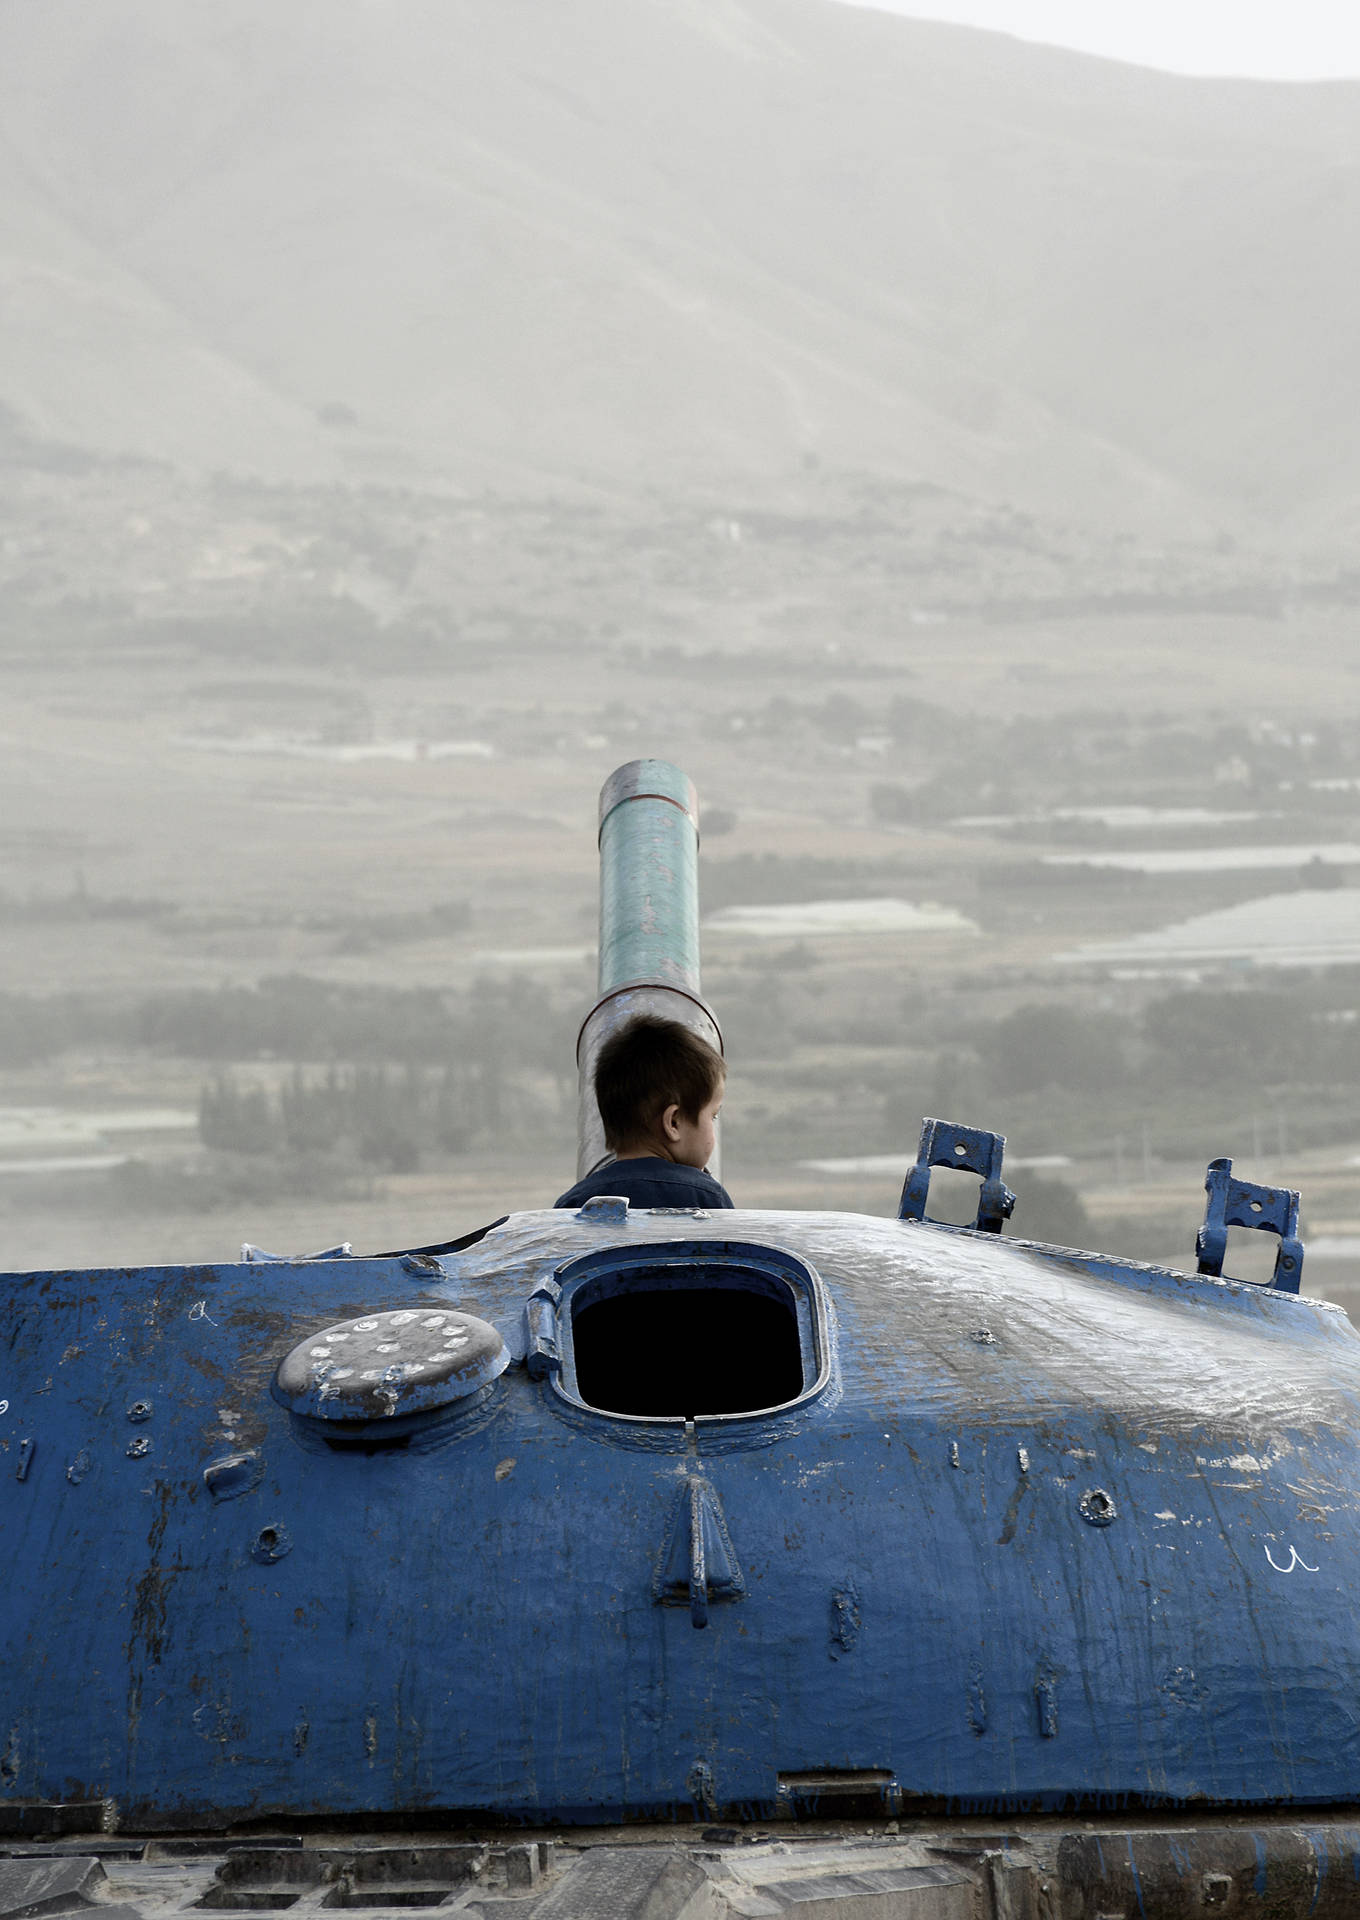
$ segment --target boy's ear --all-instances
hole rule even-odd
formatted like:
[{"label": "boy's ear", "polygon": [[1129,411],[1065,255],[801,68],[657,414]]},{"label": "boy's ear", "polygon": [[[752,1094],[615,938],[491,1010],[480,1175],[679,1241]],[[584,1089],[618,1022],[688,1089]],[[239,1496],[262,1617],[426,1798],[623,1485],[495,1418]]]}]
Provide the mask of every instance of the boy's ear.
[{"label": "boy's ear", "polygon": [[664,1108],[660,1117],[660,1125],[663,1136],[670,1141],[677,1141],[680,1136],[678,1121],[680,1110],[678,1103],[672,1103]]}]

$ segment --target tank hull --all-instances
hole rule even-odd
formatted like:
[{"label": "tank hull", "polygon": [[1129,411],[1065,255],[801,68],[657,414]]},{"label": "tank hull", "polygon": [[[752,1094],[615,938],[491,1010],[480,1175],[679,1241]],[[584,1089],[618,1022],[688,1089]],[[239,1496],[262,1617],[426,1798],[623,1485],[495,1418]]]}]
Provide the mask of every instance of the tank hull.
[{"label": "tank hull", "polygon": [[[220,1829],[246,1820],[476,1819],[559,1825],[654,1819],[988,1817],[1118,1808],[1336,1806],[1360,1798],[1360,1546],[1355,1443],[1360,1347],[1344,1314],[1318,1301],[929,1225],[824,1213],[519,1215],[454,1255],[11,1277],[3,1288],[0,1520],[11,1569],[0,1604],[4,1681],[0,1811],[96,1803],[123,1829]],[[582,1396],[572,1346],[570,1273],[600,1260],[753,1262],[744,1246],[811,1274],[822,1313],[803,1388],[780,1407],[690,1418],[622,1416]],[[283,1355],[328,1322],[393,1309],[471,1313],[500,1330],[512,1364],[455,1418],[336,1439],[276,1402],[270,1386]],[[555,1291],[561,1350],[546,1363],[541,1306]],[[726,1303],[716,1297],[697,1341],[727,1341]],[[676,1359],[642,1348],[623,1359],[639,1377]]]}]

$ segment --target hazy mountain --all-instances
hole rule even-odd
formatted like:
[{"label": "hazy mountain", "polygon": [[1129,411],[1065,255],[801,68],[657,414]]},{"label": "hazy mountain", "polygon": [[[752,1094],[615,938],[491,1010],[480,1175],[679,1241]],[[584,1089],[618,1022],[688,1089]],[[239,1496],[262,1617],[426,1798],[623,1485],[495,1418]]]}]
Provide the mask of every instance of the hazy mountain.
[{"label": "hazy mountain", "polygon": [[1339,536],[1359,517],[1360,85],[1309,86],[1178,79],[974,32],[813,0],[29,0],[0,3],[0,401],[38,436],[209,466],[503,484],[516,478],[699,486],[785,477],[812,463],[911,477],[1141,528],[1253,521]]}]

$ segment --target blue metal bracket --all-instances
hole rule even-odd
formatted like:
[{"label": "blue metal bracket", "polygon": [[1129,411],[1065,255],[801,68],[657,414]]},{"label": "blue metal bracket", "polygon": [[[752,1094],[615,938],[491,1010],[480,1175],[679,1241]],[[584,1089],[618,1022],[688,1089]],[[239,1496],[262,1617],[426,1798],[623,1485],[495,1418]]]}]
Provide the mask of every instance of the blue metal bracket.
[{"label": "blue metal bracket", "polygon": [[1271,1188],[1233,1178],[1231,1158],[1218,1158],[1209,1163],[1204,1184],[1207,1196],[1205,1218],[1196,1240],[1199,1274],[1221,1277],[1227,1246],[1228,1227],[1261,1229],[1280,1236],[1271,1285],[1282,1292],[1297,1293],[1300,1287],[1304,1249],[1297,1235],[1300,1196],[1297,1191]]},{"label": "blue metal bracket", "polygon": [[526,1369],[531,1378],[542,1379],[560,1372],[562,1363],[557,1328],[557,1309],[561,1294],[561,1286],[551,1278],[540,1284],[528,1298],[525,1305],[526,1335]]},{"label": "blue metal bracket", "polygon": [[687,1606],[695,1629],[708,1626],[710,1602],[742,1598],[746,1590],[717,1492],[707,1480],[687,1474],[673,1505],[653,1587],[654,1600],[661,1605]]},{"label": "blue metal bracket", "polygon": [[575,1214],[576,1219],[599,1225],[618,1225],[627,1223],[630,1203],[628,1197],[601,1194],[589,1197]]},{"label": "blue metal bracket", "polygon": [[958,1168],[979,1175],[982,1182],[973,1228],[998,1234],[1015,1206],[1015,1195],[1001,1180],[1005,1136],[929,1117],[923,1120],[917,1160],[907,1174],[899,1207],[899,1219],[925,1220],[932,1167]]}]

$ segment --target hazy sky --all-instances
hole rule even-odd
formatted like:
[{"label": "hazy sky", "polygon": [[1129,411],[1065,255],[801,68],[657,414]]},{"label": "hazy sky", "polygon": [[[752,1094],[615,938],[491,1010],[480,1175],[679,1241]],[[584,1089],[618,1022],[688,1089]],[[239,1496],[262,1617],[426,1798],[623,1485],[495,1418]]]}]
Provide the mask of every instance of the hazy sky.
[{"label": "hazy sky", "polygon": [[973,25],[1183,73],[1303,79],[1360,75],[1360,0],[858,0],[908,15]]}]

